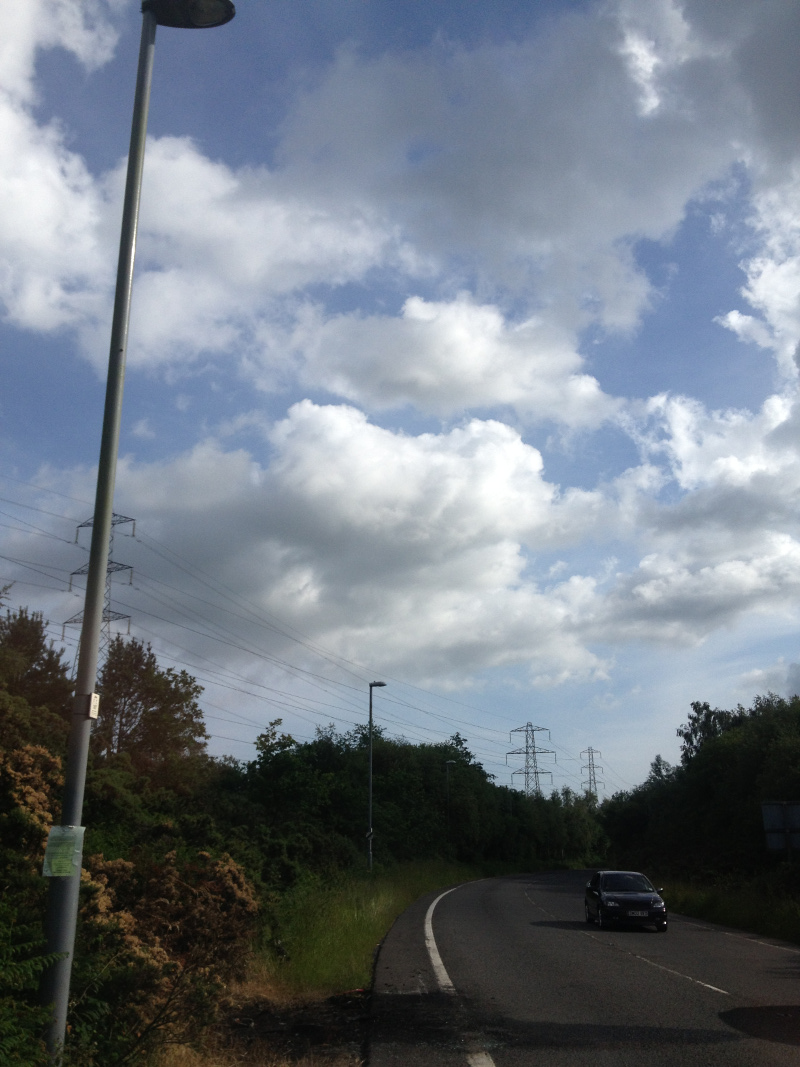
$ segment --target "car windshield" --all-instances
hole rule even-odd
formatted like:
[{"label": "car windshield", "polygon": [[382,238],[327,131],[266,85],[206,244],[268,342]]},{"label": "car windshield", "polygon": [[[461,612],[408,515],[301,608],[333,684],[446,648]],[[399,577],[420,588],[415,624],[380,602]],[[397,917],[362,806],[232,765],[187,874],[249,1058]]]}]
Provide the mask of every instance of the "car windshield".
[{"label": "car windshield", "polygon": [[604,875],[602,887],[604,891],[624,893],[629,892],[654,892],[654,888],[648,879],[641,874],[635,873],[617,873]]}]

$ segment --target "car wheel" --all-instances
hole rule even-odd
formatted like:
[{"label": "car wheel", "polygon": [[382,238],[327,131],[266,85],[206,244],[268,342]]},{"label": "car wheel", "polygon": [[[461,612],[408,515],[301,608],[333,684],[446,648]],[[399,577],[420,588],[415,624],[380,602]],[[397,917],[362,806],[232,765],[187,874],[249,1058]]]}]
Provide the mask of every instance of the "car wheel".
[{"label": "car wheel", "polygon": [[588,905],[589,904],[585,903],[585,920],[587,924],[591,924],[593,922]]}]

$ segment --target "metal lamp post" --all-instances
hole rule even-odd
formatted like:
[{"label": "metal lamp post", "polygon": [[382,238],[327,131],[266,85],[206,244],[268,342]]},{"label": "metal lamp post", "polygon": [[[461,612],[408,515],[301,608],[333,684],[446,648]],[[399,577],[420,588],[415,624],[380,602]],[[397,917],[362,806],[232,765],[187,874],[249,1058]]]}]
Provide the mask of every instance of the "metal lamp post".
[{"label": "metal lamp post", "polygon": [[[46,1037],[51,1061],[59,1063],[64,1042],[79,899],[82,834],[81,821],[92,719],[98,716],[98,704],[95,689],[112,516],[134,263],[156,31],[158,25],[180,28],[212,28],[230,21],[236,13],[231,0],[142,0],[143,20],[123,211],[104,414],[84,612],[73,709],[66,765],[61,824],[52,840],[62,842],[57,862],[46,862],[45,869],[50,876],[46,928],[47,952],[63,957],[44,973],[41,990],[43,1003],[53,1009]],[[70,850],[65,864],[64,841]]]},{"label": "metal lamp post", "polygon": [[446,776],[446,804],[447,826],[447,836],[449,842],[450,834],[450,767],[456,764],[456,760],[445,760]]},{"label": "metal lamp post", "polygon": [[368,869],[371,873],[373,866],[373,743],[373,688],[378,687],[385,687],[386,683],[379,681],[369,683],[369,717],[368,740],[368,831],[367,835],[368,845]]}]

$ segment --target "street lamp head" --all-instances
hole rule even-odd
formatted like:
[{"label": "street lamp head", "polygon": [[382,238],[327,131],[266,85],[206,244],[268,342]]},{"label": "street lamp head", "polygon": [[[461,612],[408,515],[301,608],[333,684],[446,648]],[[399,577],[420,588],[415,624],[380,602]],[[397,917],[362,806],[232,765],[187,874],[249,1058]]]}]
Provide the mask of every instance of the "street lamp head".
[{"label": "street lamp head", "polygon": [[375,681],[368,684],[370,689],[376,687],[385,687],[386,683],[379,681]]},{"label": "street lamp head", "polygon": [[231,0],[142,0],[142,13],[149,12],[154,14],[159,25],[178,28],[212,28],[229,22],[235,15],[235,8]]}]

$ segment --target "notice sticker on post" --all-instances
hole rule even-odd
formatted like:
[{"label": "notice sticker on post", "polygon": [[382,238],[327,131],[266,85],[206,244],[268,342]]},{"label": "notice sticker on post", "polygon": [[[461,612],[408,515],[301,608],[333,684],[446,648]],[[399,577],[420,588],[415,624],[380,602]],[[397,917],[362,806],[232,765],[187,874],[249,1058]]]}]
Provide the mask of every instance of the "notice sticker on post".
[{"label": "notice sticker on post", "polygon": [[93,720],[98,719],[99,711],[100,697],[98,693],[93,692],[88,694],[79,694],[74,697],[74,714]]},{"label": "notice sticker on post", "polygon": [[75,874],[80,874],[85,826],[52,826],[49,832],[44,860],[43,875],[47,877],[69,877]]}]

